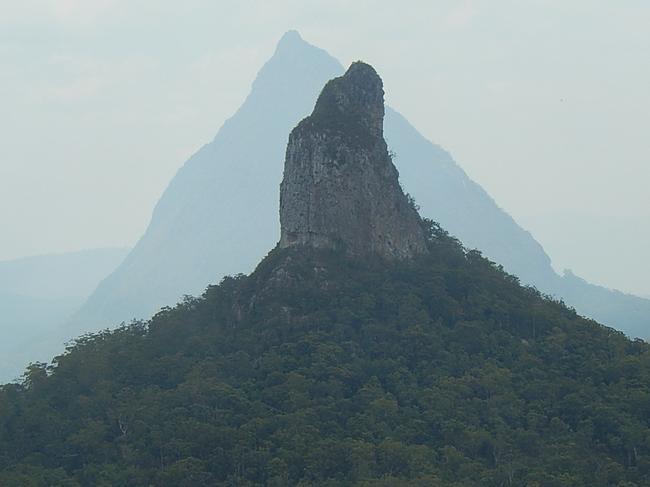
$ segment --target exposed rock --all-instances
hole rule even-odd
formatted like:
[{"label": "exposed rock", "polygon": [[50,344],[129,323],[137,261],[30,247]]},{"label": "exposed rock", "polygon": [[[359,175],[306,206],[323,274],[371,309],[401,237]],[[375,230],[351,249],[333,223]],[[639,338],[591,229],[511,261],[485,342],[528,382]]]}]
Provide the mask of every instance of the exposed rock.
[{"label": "exposed rock", "polygon": [[382,81],[373,68],[361,61],[352,64],[345,74],[328,82],[319,97],[313,112],[291,132],[287,148],[280,201],[281,247],[304,245],[320,248],[341,248],[352,255],[377,254],[389,258],[408,258],[427,251],[424,235],[419,216],[402,191],[398,181],[398,173],[392,162],[383,136],[384,94]]}]

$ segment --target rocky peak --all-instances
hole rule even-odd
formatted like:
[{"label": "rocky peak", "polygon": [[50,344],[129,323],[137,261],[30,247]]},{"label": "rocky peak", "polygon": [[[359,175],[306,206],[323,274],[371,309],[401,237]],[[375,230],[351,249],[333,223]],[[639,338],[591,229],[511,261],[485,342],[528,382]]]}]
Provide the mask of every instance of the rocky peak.
[{"label": "rocky peak", "polygon": [[320,128],[342,133],[350,132],[361,135],[366,132],[373,137],[383,137],[384,99],[383,82],[372,66],[359,61],[352,64],[345,75],[334,79],[328,82],[321,93],[311,116],[309,120]]},{"label": "rocky peak", "polygon": [[384,93],[382,80],[370,65],[360,62],[352,64],[345,74],[328,82],[321,93],[312,114],[298,124],[289,137],[280,199],[281,247],[304,245],[320,248],[341,248],[353,255],[376,254],[389,258],[409,258],[427,251],[424,235],[419,216],[402,191],[398,181],[398,173],[391,160],[383,137]]},{"label": "rocky peak", "polygon": [[278,43],[276,48],[276,52],[288,50],[297,46],[302,46],[305,42],[300,35],[298,31],[294,30],[289,30],[283,34]]}]

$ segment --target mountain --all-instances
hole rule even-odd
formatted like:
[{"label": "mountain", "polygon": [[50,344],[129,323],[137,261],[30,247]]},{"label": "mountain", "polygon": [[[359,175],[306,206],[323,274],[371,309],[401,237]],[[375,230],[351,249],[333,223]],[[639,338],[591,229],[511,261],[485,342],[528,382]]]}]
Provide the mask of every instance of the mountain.
[{"label": "mountain", "polygon": [[37,359],[48,360],[56,353],[60,352],[65,337],[61,329],[62,324],[80,307],[101,280],[123,260],[129,250],[108,248],[39,256],[0,262],[0,358],[0,382],[10,381],[21,375],[26,364]]},{"label": "mountain", "polygon": [[[140,486],[391,486],[491,487],[514,486],[650,486],[650,345],[581,317],[561,303],[544,298],[474,250],[468,250],[437,225],[406,209],[417,221],[426,250],[410,253],[386,251],[386,240],[374,235],[382,245],[357,246],[348,217],[323,203],[336,201],[346,205],[348,175],[365,172],[374,180],[368,191],[359,190],[359,208],[377,207],[370,220],[389,228],[401,225],[399,212],[390,215],[383,204],[409,201],[396,184],[396,174],[382,138],[357,119],[371,120],[370,106],[355,107],[328,93],[328,86],[319,99],[331,113],[340,109],[339,122],[329,127],[316,121],[317,110],[291,134],[286,157],[282,211],[294,216],[305,209],[305,193],[314,196],[306,209],[314,220],[318,232],[319,238],[297,238],[273,249],[250,276],[231,277],[149,320],[79,338],[52,366],[32,365],[23,383],[0,386],[0,486]],[[356,64],[334,83],[376,95],[378,76],[370,66]],[[303,163],[315,178],[295,179],[296,163]],[[280,234],[289,236],[296,227],[284,218]],[[408,250],[408,240],[395,245]]]},{"label": "mountain", "polygon": [[426,139],[399,113],[389,109],[385,124],[386,139],[396,158],[395,163],[400,172],[400,180],[405,189],[414,197],[422,214],[440,223],[447,231],[456,236],[469,248],[480,249],[486,256],[503,265],[511,273],[518,276],[524,283],[533,284],[546,291],[553,286],[557,277],[551,266],[551,260],[542,247],[530,234],[519,226],[510,215],[500,208],[481,186],[469,178],[448,152]]},{"label": "mountain", "polygon": [[65,253],[41,255],[0,262],[0,294],[13,294],[30,297],[54,299],[87,296],[106,272],[109,272],[119,264],[130,251],[125,248],[99,248]]},{"label": "mountain", "polygon": [[[282,161],[289,130],[310,111],[322,85],[329,79],[342,73],[343,67],[326,52],[307,43],[294,31],[289,31],[280,41],[273,56],[260,71],[244,104],[222,127],[214,139],[188,160],[172,181],[156,206],[148,229],[122,265],[103,281],[77,314],[69,330],[97,329],[136,317],[143,318],[189,294],[198,295],[207,285],[235,272],[249,272],[265,251],[277,241],[279,230],[276,217],[279,203],[276,190],[282,176]],[[539,243],[513,220],[478,184],[471,180],[446,151],[426,139],[397,112],[387,108],[384,130],[389,147],[396,155],[395,163],[400,173],[400,182],[421,208],[422,214],[438,222],[470,248],[476,248],[527,283],[546,293],[563,298],[581,313],[624,331],[632,336],[648,337],[650,328],[650,300],[627,296],[589,284],[585,281],[557,275],[551,266],[551,260]]]},{"label": "mountain", "polygon": [[[638,337],[648,340],[650,336],[650,331],[648,325],[650,318],[650,300],[633,295],[591,284],[583,279],[575,275],[570,271],[565,271],[562,277],[556,281],[554,294],[561,297],[583,315],[594,317],[599,321],[623,330],[632,337]],[[614,326],[617,322],[621,326]]]}]

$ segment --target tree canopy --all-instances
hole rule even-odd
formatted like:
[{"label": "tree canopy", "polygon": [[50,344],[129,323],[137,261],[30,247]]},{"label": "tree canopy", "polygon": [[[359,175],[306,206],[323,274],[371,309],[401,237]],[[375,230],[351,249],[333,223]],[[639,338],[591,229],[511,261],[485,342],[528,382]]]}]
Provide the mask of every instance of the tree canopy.
[{"label": "tree canopy", "polygon": [[0,387],[0,485],[7,486],[495,486],[650,486],[650,350],[646,344],[578,316],[573,310],[526,287],[475,251],[468,251],[433,223],[428,223],[430,254],[411,261],[351,260],[342,253],[297,249],[273,250],[252,275],[228,277],[198,298],[189,297],[151,319],[80,337],[50,364],[31,364],[21,382]]}]

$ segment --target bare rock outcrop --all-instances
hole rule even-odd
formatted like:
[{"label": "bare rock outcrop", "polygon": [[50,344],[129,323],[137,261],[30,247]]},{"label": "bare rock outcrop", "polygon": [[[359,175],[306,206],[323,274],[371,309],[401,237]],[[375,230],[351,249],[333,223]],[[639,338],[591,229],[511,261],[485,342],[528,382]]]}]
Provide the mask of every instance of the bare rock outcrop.
[{"label": "bare rock outcrop", "polygon": [[387,258],[405,259],[428,251],[419,215],[402,190],[398,181],[398,172],[393,164],[383,137],[384,95],[382,80],[370,65],[355,61],[344,75],[328,82],[321,93],[312,114],[300,122],[291,133],[288,142],[280,199],[281,247],[305,245],[320,248],[343,249],[351,255],[377,254]]}]

